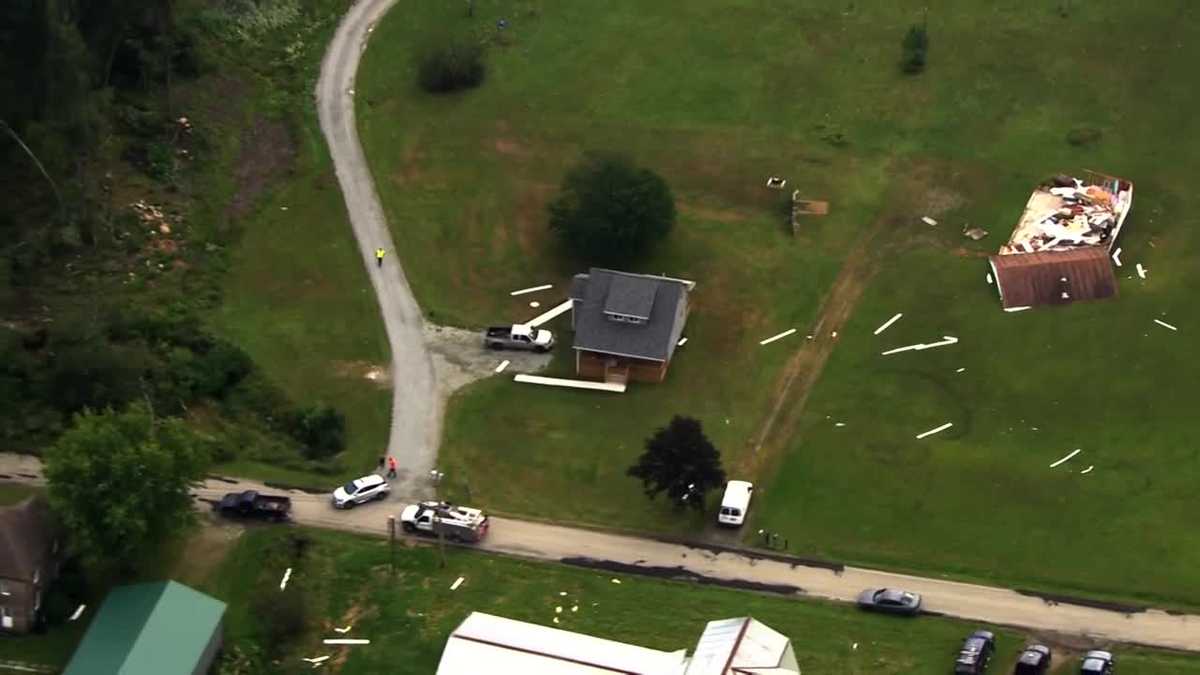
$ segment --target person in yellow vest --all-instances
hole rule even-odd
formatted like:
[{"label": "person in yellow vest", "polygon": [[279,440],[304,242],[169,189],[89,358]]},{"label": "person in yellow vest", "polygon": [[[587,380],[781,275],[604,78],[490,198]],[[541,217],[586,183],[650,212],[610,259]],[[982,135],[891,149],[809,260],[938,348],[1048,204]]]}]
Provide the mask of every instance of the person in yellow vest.
[{"label": "person in yellow vest", "polygon": [[375,255],[377,263],[377,267],[382,267],[383,261],[387,251],[383,248],[376,248]]}]

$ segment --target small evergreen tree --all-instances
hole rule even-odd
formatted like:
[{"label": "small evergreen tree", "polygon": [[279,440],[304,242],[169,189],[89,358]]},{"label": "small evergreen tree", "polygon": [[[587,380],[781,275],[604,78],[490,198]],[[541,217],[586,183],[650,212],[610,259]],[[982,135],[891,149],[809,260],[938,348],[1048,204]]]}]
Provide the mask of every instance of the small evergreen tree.
[{"label": "small evergreen tree", "polygon": [[652,499],[663,491],[676,504],[703,509],[705,493],[725,483],[726,476],[721,464],[720,453],[704,435],[699,421],[691,417],[674,416],[667,427],[660,429],[646,441],[645,450],[636,464],[627,470],[628,475],[642,480],[646,495]]},{"label": "small evergreen tree", "polygon": [[901,66],[905,73],[914,74],[922,72],[926,64],[929,41],[926,25],[913,24],[908,30],[902,43],[902,57]]}]

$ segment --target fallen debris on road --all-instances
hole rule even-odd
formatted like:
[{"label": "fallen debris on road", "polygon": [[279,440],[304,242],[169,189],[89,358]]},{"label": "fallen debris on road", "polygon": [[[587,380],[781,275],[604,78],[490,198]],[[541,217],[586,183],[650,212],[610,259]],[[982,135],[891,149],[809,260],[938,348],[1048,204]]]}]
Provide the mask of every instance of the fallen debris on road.
[{"label": "fallen debris on road", "polygon": [[510,364],[510,360],[503,360],[494,370],[495,373],[500,373],[504,371]]}]

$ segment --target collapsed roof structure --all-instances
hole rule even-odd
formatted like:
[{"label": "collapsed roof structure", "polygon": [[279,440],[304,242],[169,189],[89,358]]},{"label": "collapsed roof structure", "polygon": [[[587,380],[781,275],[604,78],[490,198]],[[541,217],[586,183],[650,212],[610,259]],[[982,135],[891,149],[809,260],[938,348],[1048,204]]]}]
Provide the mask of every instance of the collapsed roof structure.
[{"label": "collapsed roof structure", "polygon": [[1009,240],[989,259],[1003,306],[1008,308],[1073,302],[1111,297],[1117,293],[1116,280],[1109,257],[1132,205],[1134,185],[1129,181],[1093,172],[1085,172],[1086,179],[1060,175],[1034,190]]}]

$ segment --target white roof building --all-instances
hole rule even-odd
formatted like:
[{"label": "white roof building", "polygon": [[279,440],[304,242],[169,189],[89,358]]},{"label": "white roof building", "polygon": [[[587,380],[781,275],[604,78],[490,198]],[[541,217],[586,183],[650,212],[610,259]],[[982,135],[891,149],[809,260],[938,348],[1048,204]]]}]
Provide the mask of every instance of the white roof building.
[{"label": "white roof building", "polygon": [[688,659],[683,649],[670,653],[476,612],[469,616],[452,632],[443,653],[436,675],[478,675],[519,673],[529,675],[801,675],[789,639],[749,617],[710,622],[699,640],[693,658]]}]

